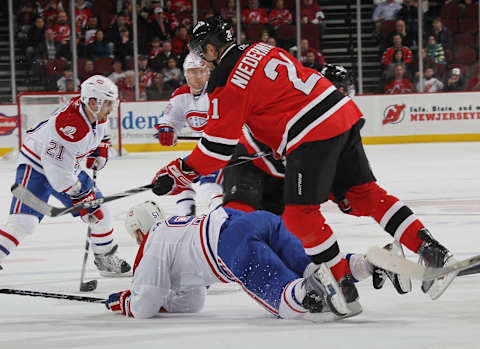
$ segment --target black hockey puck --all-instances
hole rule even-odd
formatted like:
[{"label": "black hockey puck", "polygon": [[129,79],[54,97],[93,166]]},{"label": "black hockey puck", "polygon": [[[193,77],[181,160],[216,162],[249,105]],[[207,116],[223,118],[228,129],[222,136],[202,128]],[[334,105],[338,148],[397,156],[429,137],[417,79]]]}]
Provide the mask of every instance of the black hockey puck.
[{"label": "black hockey puck", "polygon": [[85,282],[81,284],[80,288],[80,292],[89,292],[94,291],[97,287],[97,280],[90,280],[92,281]]}]

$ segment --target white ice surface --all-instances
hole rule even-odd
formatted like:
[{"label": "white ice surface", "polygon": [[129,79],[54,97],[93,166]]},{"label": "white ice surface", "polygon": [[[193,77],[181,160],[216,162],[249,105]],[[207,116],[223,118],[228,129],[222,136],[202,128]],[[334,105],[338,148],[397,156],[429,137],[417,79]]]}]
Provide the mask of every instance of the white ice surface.
[{"label": "white ice surface", "polygon": [[[369,279],[358,285],[364,312],[353,318],[333,323],[315,323],[274,319],[241,291],[208,295],[205,309],[199,314],[163,314],[154,319],[144,320],[127,319],[106,310],[103,305],[52,299],[0,294],[0,348],[137,348],[211,349],[248,348],[258,349],[305,348],[480,348],[480,328],[479,275],[457,278],[440,300],[432,301],[420,291],[420,284],[414,281],[414,292],[400,297],[388,283],[383,290],[374,290]],[[480,253],[480,143],[448,143],[442,144],[426,144],[367,146],[366,150],[380,185],[406,202],[432,232],[461,259]],[[21,243],[20,247],[7,258],[0,274],[0,288],[12,288],[71,294],[77,294],[86,232],[86,226],[69,216],[45,219],[34,234]],[[113,160],[99,174],[99,186],[106,195],[149,183],[155,171],[169,160],[185,154],[167,152],[130,154],[125,159]],[[343,251],[363,252],[371,245],[382,246],[391,239],[372,219],[350,217],[338,212],[335,206],[326,204],[323,211],[336,234]],[[120,255],[132,262],[136,252],[136,244],[123,229],[123,219],[129,206],[142,200],[155,199],[169,212],[174,213],[172,198],[156,198],[149,192],[109,203],[115,220],[114,224]],[[0,160],[0,218],[3,222],[8,214],[11,196],[9,190],[14,178],[15,166],[14,161]],[[128,288],[130,279],[100,279],[90,257],[86,279],[99,278],[98,290],[85,295],[104,298],[110,293]]]}]

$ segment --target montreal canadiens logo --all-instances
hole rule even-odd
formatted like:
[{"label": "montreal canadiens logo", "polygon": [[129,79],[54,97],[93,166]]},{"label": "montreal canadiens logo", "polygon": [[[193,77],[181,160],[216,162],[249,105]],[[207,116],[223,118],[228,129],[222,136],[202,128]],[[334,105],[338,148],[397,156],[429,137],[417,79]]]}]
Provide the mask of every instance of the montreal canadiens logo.
[{"label": "montreal canadiens logo", "polygon": [[77,129],[75,127],[71,126],[66,126],[60,129],[60,131],[66,136],[71,139],[74,139],[74,136],[72,136],[76,133]]},{"label": "montreal canadiens logo", "polygon": [[191,111],[186,114],[186,119],[189,125],[193,130],[198,132],[203,130],[203,129],[206,125],[208,121],[208,114],[205,112],[193,111]]},{"label": "montreal canadiens logo", "polygon": [[395,124],[399,123],[404,119],[405,115],[405,104],[399,105],[395,104],[397,105],[392,105],[387,107],[384,112],[383,123],[383,125],[388,124]]},{"label": "montreal canadiens logo", "polygon": [[0,136],[4,136],[12,134],[15,129],[16,129],[17,125],[17,117],[15,116],[8,116],[2,113],[0,113]]}]

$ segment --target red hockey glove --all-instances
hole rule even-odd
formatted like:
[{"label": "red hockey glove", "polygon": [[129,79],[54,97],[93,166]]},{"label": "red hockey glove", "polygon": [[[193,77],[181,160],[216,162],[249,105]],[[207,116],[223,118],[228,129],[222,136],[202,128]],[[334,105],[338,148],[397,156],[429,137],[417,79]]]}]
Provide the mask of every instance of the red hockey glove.
[{"label": "red hockey glove", "polygon": [[114,312],[121,312],[124,316],[134,317],[130,309],[130,303],[131,293],[130,289],[125,291],[119,292],[111,294],[109,296],[105,303],[106,308]]},{"label": "red hockey glove", "polygon": [[158,138],[159,143],[164,146],[174,146],[177,142],[177,138],[176,129],[173,127],[169,125],[165,124],[156,124],[155,127],[158,131],[154,138]]},{"label": "red hockey glove", "polygon": [[193,181],[199,177],[199,174],[187,166],[182,159],[178,158],[159,170],[156,174],[152,181],[153,187],[153,192],[157,195],[175,195],[189,188]]},{"label": "red hockey glove", "polygon": [[103,169],[106,164],[108,160],[108,152],[111,145],[110,138],[109,136],[105,136],[99,146],[95,150],[94,152],[87,156],[86,167],[90,169],[99,170]]},{"label": "red hockey glove", "polygon": [[[96,205],[91,208],[87,209],[80,210],[79,213],[83,221],[87,223],[95,223],[103,219],[104,215],[99,205]],[[75,195],[70,196],[72,200],[72,204],[74,205],[85,202],[96,200],[95,192],[90,189],[89,191],[85,192]]]}]

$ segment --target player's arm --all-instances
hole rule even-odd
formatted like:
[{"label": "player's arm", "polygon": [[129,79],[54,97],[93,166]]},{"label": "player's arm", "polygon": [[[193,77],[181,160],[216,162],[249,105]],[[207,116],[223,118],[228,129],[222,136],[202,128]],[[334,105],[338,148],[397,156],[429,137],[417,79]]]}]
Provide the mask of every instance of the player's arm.
[{"label": "player's arm", "polygon": [[223,167],[229,162],[240,137],[242,133],[242,127],[245,121],[248,92],[233,84],[228,80],[226,86],[217,88],[209,94],[209,120],[204,130],[204,134],[190,156],[186,159],[185,163],[196,172],[203,175],[211,173]]},{"label": "player's arm", "polygon": [[206,295],[206,287],[198,287],[185,290],[174,292],[176,291],[171,291],[168,297],[167,302],[164,307],[167,312],[174,313],[193,313],[201,311],[204,307]]},{"label": "player's arm", "polygon": [[184,107],[181,102],[181,97],[175,94],[178,92],[176,90],[170,99],[168,104],[162,115],[159,120],[159,123],[155,127],[158,131],[155,137],[158,138],[160,144],[166,146],[174,146],[177,141],[178,133],[183,127],[185,123]]},{"label": "player's arm", "polygon": [[[158,171],[153,180],[153,192],[157,195],[174,195],[189,188],[190,184],[201,175],[206,175],[224,167],[230,160],[241,135],[247,103],[247,91],[244,91],[228,82],[225,87],[218,88],[209,94],[209,120],[204,130],[203,136],[191,154],[185,159],[176,159]],[[231,108],[233,104],[237,108]]]},{"label": "player's arm", "polygon": [[[172,259],[166,245],[159,248],[162,248],[158,251],[158,243],[147,243],[141,259],[135,270],[133,280],[130,289],[122,292],[115,293],[110,295],[106,303],[107,308],[111,310],[120,312],[126,316],[138,318],[150,318],[155,316],[167,303],[170,292],[170,262]],[[152,246],[156,248],[152,252]]]}]

